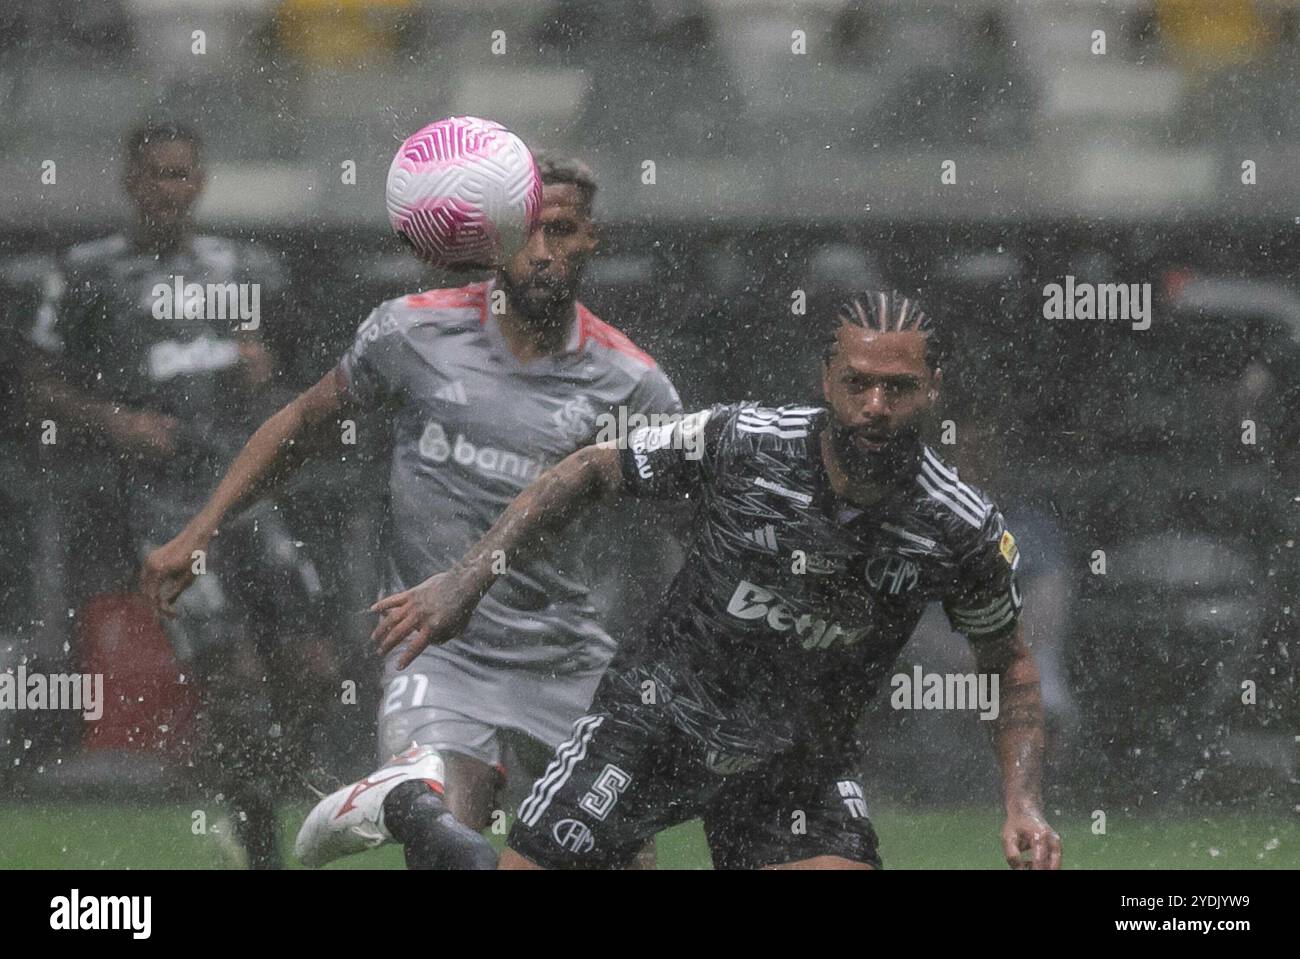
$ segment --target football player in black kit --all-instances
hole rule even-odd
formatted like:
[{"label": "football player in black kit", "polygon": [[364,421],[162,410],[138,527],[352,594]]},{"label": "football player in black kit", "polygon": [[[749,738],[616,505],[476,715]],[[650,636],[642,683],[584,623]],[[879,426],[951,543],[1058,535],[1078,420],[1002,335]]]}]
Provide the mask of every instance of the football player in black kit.
[{"label": "football player in black kit", "polygon": [[1037,670],[1018,624],[1017,547],[996,506],[942,461],[920,438],[942,382],[934,325],[915,300],[895,293],[864,292],[843,303],[828,330],[823,375],[825,406],[767,408],[752,404],[717,406],[667,426],[634,432],[622,450],[611,444],[592,445],[568,457],[521,494],[459,566],[374,605],[383,616],[373,635],[383,651],[406,642],[405,659],[456,634],[494,579],[493,558],[510,560],[580,513],[584,504],[603,495],[696,500],[698,530],[684,565],[641,641],[622,646],[591,704],[519,810],[501,868],[615,867],[626,864],[651,834],[701,816],[716,868],[879,868],[880,861],[859,778],[855,730],[869,698],[886,678],[929,601],[941,601],[951,624],[969,638],[979,671],[997,676],[1000,704],[991,732],[1003,779],[1006,819],[1001,838],[1006,861],[1014,868],[1059,868],[1060,840],[1041,814],[1042,711]]},{"label": "football player in black kit", "polygon": [[[125,140],[124,186],[137,215],[128,229],[72,247],[60,260],[59,277],[28,333],[32,344],[24,375],[30,411],[59,425],[60,446],[75,450],[77,468],[97,480],[111,505],[94,518],[83,506],[74,522],[93,525],[95,556],[84,582],[73,588],[78,601],[98,592],[126,592],[143,555],[177,533],[203,502],[236,452],[271,383],[273,358],[260,337],[265,326],[280,319],[286,280],[276,258],[256,245],[195,232],[192,213],[205,185],[200,137],[184,124],[150,122],[132,131]],[[270,777],[303,758],[302,738],[318,723],[308,714],[329,696],[326,669],[305,670],[294,645],[312,644],[313,616],[319,619],[322,590],[315,570],[276,510],[265,508],[226,528],[204,563],[207,573],[166,630],[185,672],[198,677],[203,694],[194,759],[201,788],[230,808],[238,859],[257,869],[279,865],[274,796],[284,788]],[[205,294],[210,289],[236,294],[219,303]]]}]

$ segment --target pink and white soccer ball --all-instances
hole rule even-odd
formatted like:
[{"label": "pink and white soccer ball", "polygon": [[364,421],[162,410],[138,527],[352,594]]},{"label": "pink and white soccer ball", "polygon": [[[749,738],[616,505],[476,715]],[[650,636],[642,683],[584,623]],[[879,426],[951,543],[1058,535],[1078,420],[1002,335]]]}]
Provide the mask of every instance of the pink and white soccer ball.
[{"label": "pink and white soccer ball", "polygon": [[407,238],[420,256],[431,264],[444,267],[497,266],[510,259],[523,247],[541,212],[542,182],[535,162],[525,143],[499,123],[470,116],[445,118],[422,128],[403,142],[390,166],[386,187],[386,205],[391,225],[398,234]]}]

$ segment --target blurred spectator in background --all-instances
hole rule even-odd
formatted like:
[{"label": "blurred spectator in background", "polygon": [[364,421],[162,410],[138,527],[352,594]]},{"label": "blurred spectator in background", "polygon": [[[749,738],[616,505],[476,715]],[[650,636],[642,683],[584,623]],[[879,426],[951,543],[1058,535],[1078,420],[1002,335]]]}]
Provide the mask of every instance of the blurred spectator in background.
[{"label": "blurred spectator in background", "polygon": [[[280,318],[285,280],[275,259],[257,246],[195,233],[192,214],[205,183],[199,136],[192,128],[176,123],[148,123],[134,130],[126,140],[124,185],[137,214],[133,225],[119,233],[70,248],[29,333],[33,351],[23,375],[33,420],[54,423],[56,450],[74,449],[81,486],[63,502],[63,522],[74,542],[68,554],[79,559],[72,592],[78,607],[96,593],[128,591],[138,562],[150,549],[169,540],[202,503],[246,433],[248,420],[262,410],[274,363],[258,334],[264,320]],[[209,557],[196,558],[207,570],[166,632],[184,673],[199,676],[204,695],[195,744],[201,785],[210,798],[224,794],[242,850],[253,867],[278,866],[274,805],[277,787],[267,773],[301,759],[310,723],[307,704],[329,702],[305,656],[290,650],[320,631],[313,618],[321,590],[315,571],[274,509],[264,509],[228,526]],[[82,640],[99,641],[83,622]],[[81,649],[83,663],[97,651]]]}]

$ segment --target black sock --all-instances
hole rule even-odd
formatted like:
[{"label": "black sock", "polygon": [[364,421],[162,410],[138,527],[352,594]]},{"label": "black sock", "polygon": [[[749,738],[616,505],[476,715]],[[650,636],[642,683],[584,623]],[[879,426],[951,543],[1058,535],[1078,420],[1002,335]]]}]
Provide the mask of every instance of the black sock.
[{"label": "black sock", "polygon": [[384,824],[395,840],[403,845],[408,869],[429,869],[488,870],[496,867],[497,854],[485,838],[457,821],[447,809],[442,799],[423,781],[414,780],[396,786],[385,799],[383,804]]},{"label": "black sock", "polygon": [[234,832],[237,839],[249,856],[249,868],[255,870],[280,869],[282,864],[278,846],[278,827],[274,803],[259,791],[250,790],[232,796],[231,809]]}]

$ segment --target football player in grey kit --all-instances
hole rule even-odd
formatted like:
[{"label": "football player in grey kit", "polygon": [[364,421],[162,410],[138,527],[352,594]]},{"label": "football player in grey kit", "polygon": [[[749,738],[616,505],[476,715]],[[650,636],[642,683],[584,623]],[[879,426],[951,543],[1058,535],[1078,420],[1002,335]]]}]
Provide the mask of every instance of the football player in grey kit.
[{"label": "football player in grey kit", "polygon": [[[141,585],[164,613],[191,580],[191,552],[203,548],[223,520],[287,474],[302,460],[306,447],[337,442],[339,418],[360,407],[391,415],[394,431],[381,589],[387,595],[406,590],[453,563],[488,530],[500,512],[545,469],[593,440],[606,422],[626,421],[630,414],[681,414],[676,390],[650,357],[575,300],[586,262],[598,243],[590,214],[596,183],[580,161],[539,159],[544,187],[540,226],[492,281],[412,295],[383,303],[361,324],[354,344],[331,372],[267,422],[251,438],[208,503],[179,536],[148,559]],[[491,867],[496,857],[479,832],[489,824],[502,773],[503,738],[544,756],[571,734],[614,651],[614,642],[598,622],[584,566],[566,559],[579,553],[558,539],[553,547],[508,570],[455,641],[426,651],[399,673],[397,653],[387,658],[379,720],[380,761],[389,760],[379,771],[327,797],[310,813],[295,844],[298,858],[312,867],[393,839],[403,844],[411,868]]]}]

